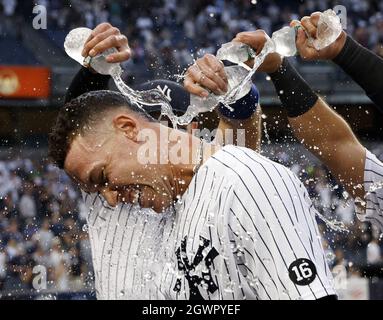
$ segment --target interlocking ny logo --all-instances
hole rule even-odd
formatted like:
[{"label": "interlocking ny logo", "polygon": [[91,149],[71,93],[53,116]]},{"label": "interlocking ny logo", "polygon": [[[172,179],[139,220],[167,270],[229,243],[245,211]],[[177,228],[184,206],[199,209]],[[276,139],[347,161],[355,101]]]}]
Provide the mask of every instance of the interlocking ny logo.
[{"label": "interlocking ny logo", "polygon": [[159,84],[157,87],[158,91],[159,90],[164,94],[169,102],[173,101],[172,100],[171,95],[171,89],[166,85],[162,88]]},{"label": "interlocking ny logo", "polygon": [[[194,258],[190,265],[187,255],[186,245],[187,243],[187,236],[181,242],[181,246],[176,250],[176,254],[178,262],[178,270],[183,271],[188,282],[190,291],[190,300],[204,300],[199,290],[199,285],[205,284],[207,289],[210,293],[214,293],[219,287],[214,283],[211,273],[211,265],[213,261],[218,255],[217,249],[212,248],[203,260],[203,250],[209,247],[210,241],[200,236],[201,245],[200,245]],[[207,271],[201,271],[202,276],[200,277],[195,274],[195,269],[202,261],[204,260]],[[181,279],[177,279],[176,285],[173,290],[180,293],[181,285]]]}]

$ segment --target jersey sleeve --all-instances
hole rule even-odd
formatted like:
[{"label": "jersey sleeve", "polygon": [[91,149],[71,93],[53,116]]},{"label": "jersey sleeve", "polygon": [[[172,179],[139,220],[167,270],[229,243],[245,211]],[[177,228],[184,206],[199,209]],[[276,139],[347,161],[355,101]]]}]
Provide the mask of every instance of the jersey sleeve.
[{"label": "jersey sleeve", "polygon": [[383,163],[373,154],[370,151],[366,150],[366,156],[364,176],[364,186],[366,194],[365,199],[365,211],[358,210],[357,213],[358,218],[362,221],[366,221],[370,222],[378,228],[380,232],[383,232]]},{"label": "jersey sleeve", "polygon": [[234,195],[230,210],[229,229],[233,244],[238,266],[246,280],[249,289],[254,291],[258,298],[275,300],[316,299],[335,294],[332,277],[326,260],[315,218],[315,214],[305,188],[292,173],[280,168],[269,168],[265,167],[266,171],[257,170],[257,178],[252,178],[250,174],[243,177],[233,190]]}]

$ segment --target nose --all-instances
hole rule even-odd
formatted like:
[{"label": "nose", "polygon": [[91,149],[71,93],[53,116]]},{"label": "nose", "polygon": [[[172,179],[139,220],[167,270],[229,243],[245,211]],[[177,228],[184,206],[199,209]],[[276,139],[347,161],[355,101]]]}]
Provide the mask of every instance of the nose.
[{"label": "nose", "polygon": [[110,206],[114,207],[117,206],[118,201],[117,200],[117,196],[118,196],[116,191],[107,190],[104,190],[100,191],[101,194]]}]

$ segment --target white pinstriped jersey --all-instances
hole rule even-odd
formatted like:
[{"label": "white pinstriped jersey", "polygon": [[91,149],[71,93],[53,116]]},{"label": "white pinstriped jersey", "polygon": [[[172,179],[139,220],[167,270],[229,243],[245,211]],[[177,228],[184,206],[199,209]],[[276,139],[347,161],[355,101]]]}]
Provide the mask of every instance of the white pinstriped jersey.
[{"label": "white pinstriped jersey", "polygon": [[362,221],[368,221],[375,225],[383,233],[383,163],[377,159],[377,158],[374,154],[367,150],[366,151],[366,156],[364,176],[364,186],[366,194],[365,200],[366,204],[366,208],[365,213],[359,213],[358,216]]},{"label": "white pinstriped jersey", "polygon": [[153,278],[159,274],[158,269],[164,268],[164,263],[167,259],[163,244],[168,240],[174,224],[174,211],[170,210],[164,214],[159,214],[149,209],[144,209],[128,204],[120,204],[114,208],[110,207],[100,195],[94,194],[90,195],[84,194],[86,206],[90,209],[87,219],[92,254],[93,266],[95,274],[95,285],[97,298],[103,300],[132,299],[164,299]]},{"label": "white pinstriped jersey", "polygon": [[139,299],[314,299],[334,294],[331,273],[326,262],[320,236],[315,219],[315,211],[304,187],[296,176],[286,168],[248,149],[231,146],[226,146],[205,162],[193,178],[187,190],[175,206],[175,214],[156,215],[148,210],[141,213],[126,205],[114,209],[100,208],[101,198],[87,196],[87,205],[94,209],[89,216],[89,228],[92,248],[98,298],[105,299],[133,298]]}]

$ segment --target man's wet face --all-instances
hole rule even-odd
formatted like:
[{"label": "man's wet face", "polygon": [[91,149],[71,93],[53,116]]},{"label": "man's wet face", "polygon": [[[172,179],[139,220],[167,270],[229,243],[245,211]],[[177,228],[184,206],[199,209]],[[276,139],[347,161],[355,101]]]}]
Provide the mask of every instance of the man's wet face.
[{"label": "man's wet face", "polygon": [[122,131],[116,130],[103,135],[88,133],[82,136],[78,136],[73,140],[67,155],[64,168],[68,175],[74,179],[84,191],[92,193],[99,192],[111,206],[115,206],[119,203],[129,203],[138,204],[144,208],[151,208],[157,212],[162,212],[173,203],[175,196],[169,179],[170,171],[163,165],[143,165],[138,162],[137,154],[140,143],[129,137]]}]

